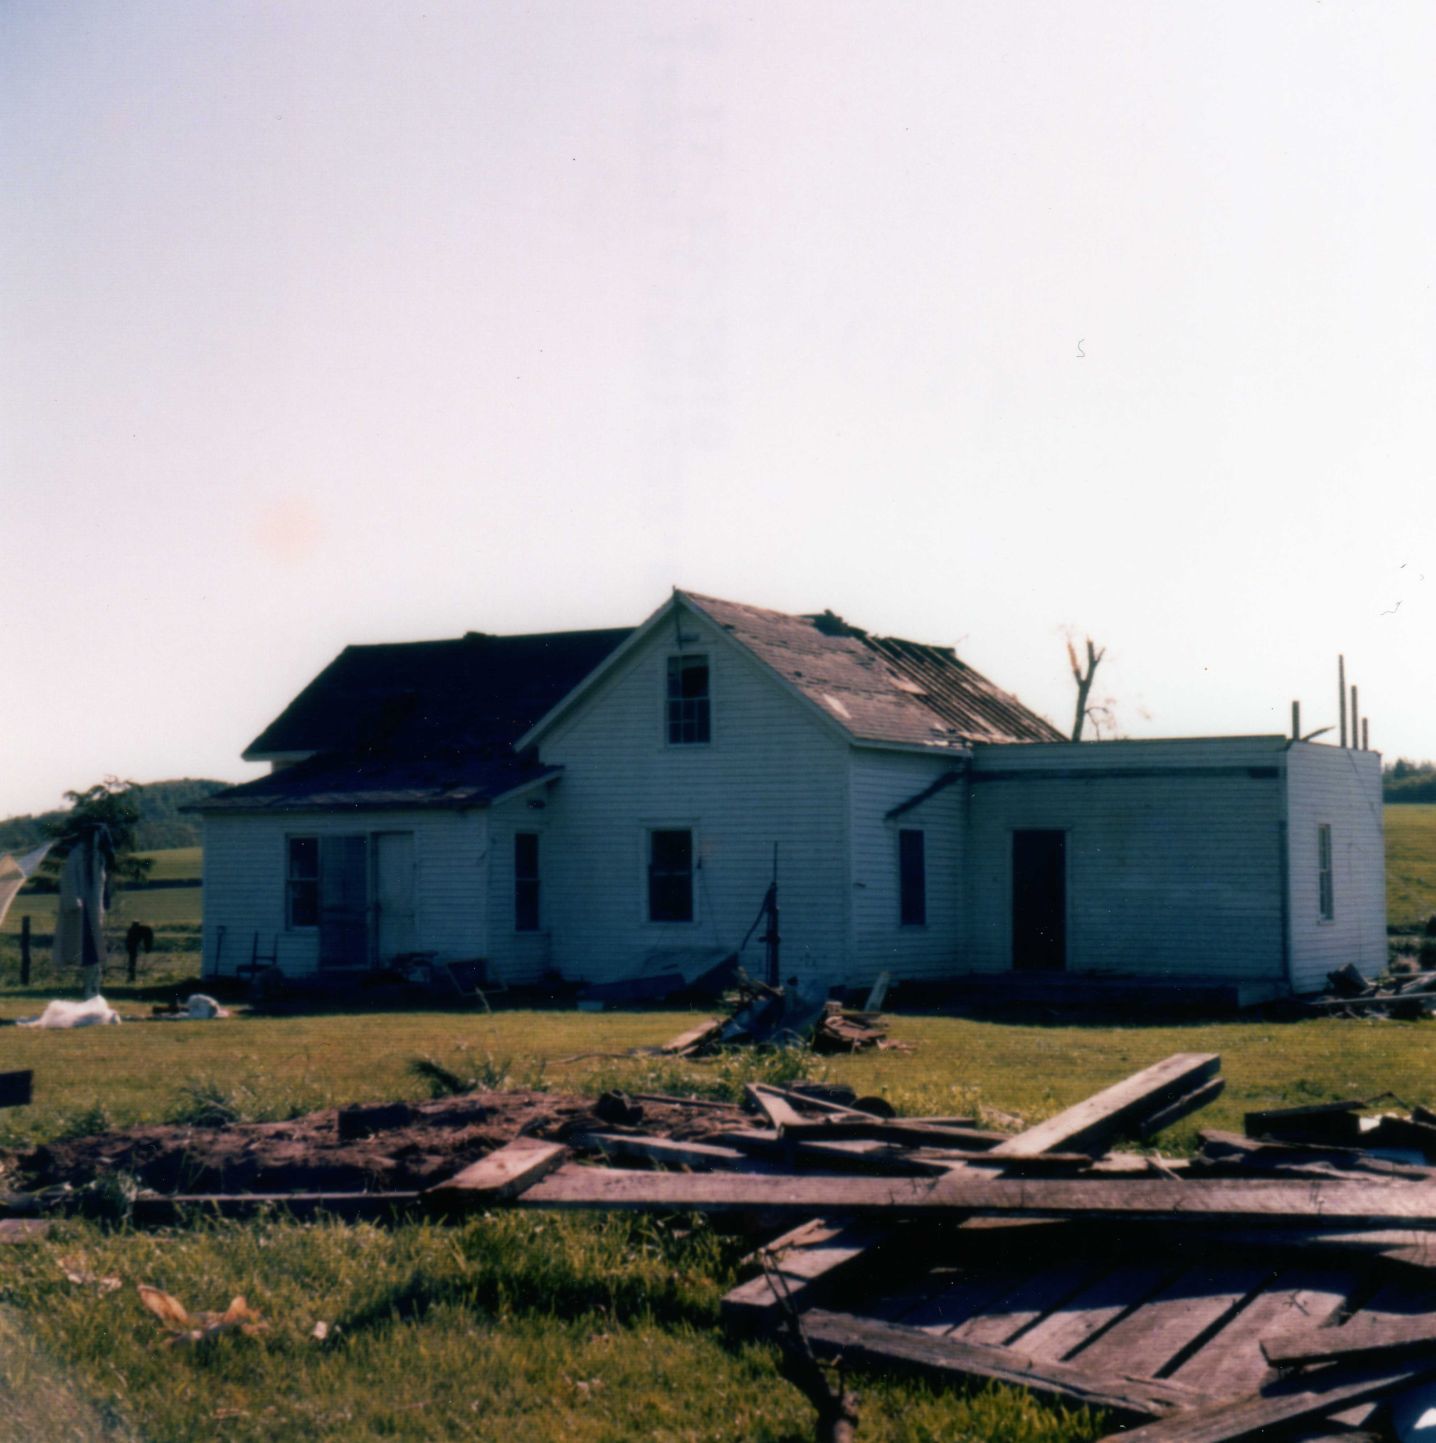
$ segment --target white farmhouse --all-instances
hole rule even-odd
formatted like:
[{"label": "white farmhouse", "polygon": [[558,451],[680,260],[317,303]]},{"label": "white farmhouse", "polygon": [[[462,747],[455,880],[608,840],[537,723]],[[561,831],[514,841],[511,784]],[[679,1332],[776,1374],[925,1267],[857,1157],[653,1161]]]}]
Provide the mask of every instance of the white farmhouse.
[{"label": "white farmhouse", "polygon": [[213,796],[205,810],[205,970],[213,975],[259,964],[342,979],[413,954],[477,963],[512,987],[555,975],[591,983],[677,971],[691,975],[740,950],[777,867],[782,973],[812,985],[867,983],[880,969],[907,983],[975,983],[1060,996],[1063,986],[1126,979],[1218,989],[1239,1001],[1318,989],[1333,966],[1379,967],[1385,960],[1384,870],[1379,755],[1272,736],[1075,743],[942,648],[871,636],[832,615],[794,616],[677,591],[638,629],[347,648],[244,753],[274,765],[271,775]]}]

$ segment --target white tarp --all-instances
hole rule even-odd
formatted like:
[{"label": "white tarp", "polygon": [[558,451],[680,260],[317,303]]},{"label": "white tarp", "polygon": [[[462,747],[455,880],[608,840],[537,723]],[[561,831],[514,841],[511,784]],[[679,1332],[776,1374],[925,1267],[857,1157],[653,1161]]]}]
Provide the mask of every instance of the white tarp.
[{"label": "white tarp", "polygon": [[38,1017],[18,1020],[18,1025],[49,1029],[68,1029],[99,1025],[119,1024],[121,1016],[112,1009],[102,996],[97,995],[80,1002],[52,1000]]},{"label": "white tarp", "polygon": [[48,842],[29,852],[18,855],[8,853],[0,854],[0,925],[2,925],[12,902],[24,884],[38,869],[54,842]]}]

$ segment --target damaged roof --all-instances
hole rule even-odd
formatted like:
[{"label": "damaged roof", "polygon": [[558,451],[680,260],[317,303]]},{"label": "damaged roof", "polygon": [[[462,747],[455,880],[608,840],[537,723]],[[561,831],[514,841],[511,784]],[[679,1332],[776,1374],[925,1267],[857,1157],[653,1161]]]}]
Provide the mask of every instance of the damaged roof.
[{"label": "damaged roof", "polygon": [[1066,737],[1050,723],[959,660],[952,648],[870,635],[830,612],[800,617],[683,591],[679,595],[835,720],[857,741],[960,748],[974,742],[1001,743],[1066,741]]},{"label": "damaged roof", "polygon": [[442,641],[349,646],[314,679],[244,751],[246,761],[296,753],[387,749],[414,754],[438,747],[507,748],[632,633],[623,629],[494,636],[472,631],[461,638]]},{"label": "damaged roof", "polygon": [[475,633],[445,641],[349,646],[321,672],[243,753],[248,760],[308,753],[305,759],[265,777],[216,793],[196,811],[314,810],[352,808],[479,806],[558,771],[519,756],[512,745],[527,729],[631,634],[628,628],[501,637]]}]

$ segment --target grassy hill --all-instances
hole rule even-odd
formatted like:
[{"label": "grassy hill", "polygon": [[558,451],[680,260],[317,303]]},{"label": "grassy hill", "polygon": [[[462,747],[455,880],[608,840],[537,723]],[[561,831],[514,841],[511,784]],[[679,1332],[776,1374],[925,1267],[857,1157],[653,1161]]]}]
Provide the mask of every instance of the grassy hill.
[{"label": "grassy hill", "polygon": [[[200,844],[200,819],[179,810],[231,784],[211,779],[179,779],[143,784],[138,788],[137,797],[140,814],[136,837],[138,847],[145,851],[194,847]],[[65,808],[39,814],[16,816],[0,822],[0,851],[22,851],[40,844],[48,835],[47,826],[65,816]]]}]

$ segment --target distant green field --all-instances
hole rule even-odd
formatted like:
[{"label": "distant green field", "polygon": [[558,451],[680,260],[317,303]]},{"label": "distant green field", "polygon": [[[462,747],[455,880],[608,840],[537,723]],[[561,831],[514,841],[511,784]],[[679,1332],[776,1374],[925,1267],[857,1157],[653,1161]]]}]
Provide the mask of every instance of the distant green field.
[{"label": "distant green field", "polygon": [[138,854],[154,863],[148,876],[150,881],[199,881],[201,876],[202,848],[197,846],[142,853]]},{"label": "distant green field", "polygon": [[1387,873],[1388,926],[1415,926],[1436,912],[1436,804],[1401,804],[1385,806],[1385,824]]}]

